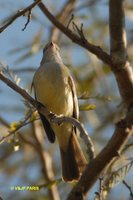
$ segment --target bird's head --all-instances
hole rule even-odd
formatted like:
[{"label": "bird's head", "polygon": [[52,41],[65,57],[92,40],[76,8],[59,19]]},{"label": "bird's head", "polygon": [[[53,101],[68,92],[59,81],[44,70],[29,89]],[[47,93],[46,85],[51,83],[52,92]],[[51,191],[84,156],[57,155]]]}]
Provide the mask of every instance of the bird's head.
[{"label": "bird's head", "polygon": [[52,41],[49,42],[49,44],[48,42],[44,48],[43,53],[43,62],[56,61],[60,61],[61,63],[60,49],[57,44]]}]

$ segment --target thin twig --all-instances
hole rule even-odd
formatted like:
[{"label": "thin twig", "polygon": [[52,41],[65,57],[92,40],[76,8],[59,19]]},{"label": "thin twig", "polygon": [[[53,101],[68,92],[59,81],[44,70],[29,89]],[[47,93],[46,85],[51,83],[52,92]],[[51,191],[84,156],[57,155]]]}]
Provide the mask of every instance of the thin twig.
[{"label": "thin twig", "polygon": [[36,1],[24,9],[18,10],[18,12],[10,18],[10,19],[4,26],[0,27],[0,33],[1,33],[11,24],[18,18],[21,16],[22,16],[27,12],[32,10],[35,6],[41,2],[41,0],[36,0]]},{"label": "thin twig", "polygon": [[86,42],[87,42],[87,41],[84,35],[83,30],[83,23],[81,23],[80,29],[75,23],[74,21],[73,23],[73,25],[74,31],[75,29],[80,37],[80,39],[81,37],[83,41]]},{"label": "thin twig", "polygon": [[52,117],[50,121],[54,123],[58,123],[60,124],[66,122],[73,124],[76,128],[77,127],[80,133],[80,136],[83,140],[87,147],[87,156],[88,154],[91,161],[93,159],[95,155],[94,154],[95,150],[94,152],[94,146],[91,139],[88,134],[83,125],[83,124],[76,119],[71,117],[59,116],[57,116],[53,118]]},{"label": "thin twig", "polygon": [[7,128],[11,127],[10,126],[5,119],[3,119],[0,115],[0,123]]},{"label": "thin twig", "polygon": [[12,69],[10,70],[14,73],[25,73],[30,72],[28,73],[32,72],[31,73],[35,72],[36,69],[34,67],[20,68],[20,67],[16,69]]},{"label": "thin twig", "polygon": [[21,30],[24,31],[25,30],[31,19],[31,15],[32,9],[30,9],[28,13],[27,20],[27,21],[23,29]]},{"label": "thin twig", "polygon": [[[8,138],[13,135],[24,126],[27,125],[27,120],[31,117],[32,113],[29,113],[29,115],[27,115],[25,119],[23,121],[19,122],[19,123],[14,130],[9,130],[9,133],[1,138],[0,141],[0,145],[2,143]],[[28,123],[29,123],[29,122],[28,121]]]},{"label": "thin twig", "polygon": [[130,195],[133,199],[133,192],[131,188],[131,186],[129,186],[125,180],[122,181],[123,183],[129,191],[130,193]]},{"label": "thin twig", "polygon": [[[20,134],[22,133],[19,133],[19,137],[22,141],[23,139],[23,143],[24,141],[25,143],[30,145],[31,146],[35,148],[35,146],[33,142],[32,142],[22,135]],[[0,121],[8,130],[10,128],[10,124],[4,119],[1,117],[0,116]],[[23,126],[28,125],[26,124],[33,122],[31,121],[29,122],[28,122],[24,124],[23,125]],[[5,139],[7,139],[9,135],[10,138],[10,135],[9,134],[5,136]],[[0,139],[0,144],[2,142]],[[19,130],[18,128],[17,132]],[[21,127],[20,128],[21,130]]]},{"label": "thin twig", "polygon": [[69,28],[69,26],[72,21],[74,17],[74,15],[72,14],[70,19],[69,19],[68,23],[66,27]]},{"label": "thin twig", "polygon": [[100,191],[96,192],[95,191],[96,197],[95,199],[99,198],[97,199],[102,200],[103,200],[103,178],[99,178],[99,190]]}]

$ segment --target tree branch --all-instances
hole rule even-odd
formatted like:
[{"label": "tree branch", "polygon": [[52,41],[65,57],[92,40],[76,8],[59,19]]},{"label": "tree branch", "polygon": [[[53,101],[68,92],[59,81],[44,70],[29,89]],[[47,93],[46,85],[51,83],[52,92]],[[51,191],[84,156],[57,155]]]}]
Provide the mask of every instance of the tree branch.
[{"label": "tree branch", "polygon": [[[59,29],[69,38],[75,43],[78,44],[86,49],[95,55],[101,60],[107,64],[109,65],[113,65],[113,63],[110,55],[109,55],[105,52],[103,51],[101,47],[94,45],[89,42],[84,38],[86,37],[78,36],[74,33],[68,28],[66,27],[55,18],[50,12],[44,4],[41,1],[38,5],[41,10],[54,25]],[[35,2],[37,1],[35,0],[34,0]]]},{"label": "tree branch", "polygon": [[[125,23],[124,3],[125,0],[120,0],[114,1],[116,0],[110,0],[109,3],[109,19],[110,37],[110,48],[111,54],[113,57],[114,60],[115,58],[117,63],[121,61],[123,63],[125,63],[127,59],[126,40]],[[119,8],[119,13],[118,11]],[[117,16],[117,21],[116,19]]]},{"label": "tree branch", "polygon": [[115,131],[113,135],[106,146],[103,149],[94,160],[92,160],[81,177],[78,183],[73,189],[69,195],[67,199],[68,200],[83,200],[88,191],[89,191],[103,170],[112,160],[114,158],[117,156],[119,156],[119,152],[120,154],[122,148],[129,138],[133,133],[133,110],[132,110],[127,114],[126,118],[117,124],[116,127]]},{"label": "tree branch", "polygon": [[[38,125],[38,121],[34,122],[33,123],[33,136],[35,140],[36,144],[36,149],[37,151],[41,162],[43,174],[44,176],[45,181],[46,179],[46,183],[49,183],[55,179],[54,176],[54,174],[52,166],[52,161],[51,157],[47,151],[45,150],[44,149],[44,145],[42,129],[41,128],[39,123]],[[51,200],[60,200],[60,199],[57,187],[58,186],[54,185],[49,188],[48,187],[49,197]]]},{"label": "tree branch", "polygon": [[112,70],[116,78],[121,96],[124,104],[128,107],[128,110],[133,104],[133,70],[130,64],[127,59],[126,39],[125,22],[124,3],[126,1],[122,0],[110,0],[109,3],[109,17],[110,39],[111,54],[114,64],[113,66],[112,64]]},{"label": "tree branch", "polygon": [[0,123],[7,128],[10,128],[10,126],[5,119],[3,119],[0,115]]},{"label": "tree branch", "polygon": [[57,116],[52,119],[51,120],[52,123],[58,123],[58,124],[66,122],[73,124],[76,128],[77,127],[80,133],[80,136],[83,140],[86,145],[87,149],[87,155],[89,155],[89,160],[90,160],[94,159],[95,155],[94,145],[93,144],[91,140],[91,139],[81,123],[77,120],[75,118],[62,116]]},{"label": "tree branch", "polygon": [[[17,132],[23,127],[26,125],[27,125],[27,120],[31,117],[31,113],[29,113],[24,120],[20,122],[17,124],[16,123],[16,127],[12,130],[9,130],[8,132],[8,134],[0,138],[0,145],[2,143],[8,138],[13,135]],[[9,129],[10,129],[11,128],[9,124],[8,123],[4,123],[4,122],[5,121],[0,121],[3,122],[3,126],[4,125]]]},{"label": "tree branch", "polygon": [[133,198],[133,192],[131,188],[131,185],[130,187],[124,179],[123,181],[122,181],[125,186],[129,191],[130,193],[130,197]]},{"label": "tree branch", "polygon": [[[126,44],[125,29],[124,24],[125,26],[124,9],[124,0],[118,0],[117,2],[114,0],[110,0],[110,19],[111,49],[111,56],[109,55],[101,49],[101,47],[92,44],[85,39],[82,35],[78,36],[74,33],[68,28],[66,27],[56,19],[42,2],[38,4],[41,10],[54,25],[59,29],[68,37],[74,42],[78,44],[86,49],[95,55],[101,60],[110,66],[115,75],[117,81],[121,96],[122,96],[124,102],[127,106],[129,109],[133,104],[133,70],[131,66],[127,60]],[[118,14],[118,9],[119,11],[119,17]]]},{"label": "tree branch", "polygon": [[[54,114],[48,111],[44,106],[40,106],[40,104],[29,95],[25,90],[21,88],[17,85],[7,78],[1,73],[0,74],[0,79],[5,83],[11,88],[18,93],[31,104],[41,113],[50,121],[53,121],[55,123],[59,123],[59,124],[64,122],[68,122],[72,124],[78,128],[80,132],[80,135],[84,141],[87,146],[87,150],[89,154],[91,160],[92,159],[94,158],[94,147],[92,142],[90,138],[84,128],[82,124],[80,124],[80,122],[74,118],[71,117],[57,116]],[[14,134],[14,131],[7,135],[3,137],[2,137],[0,141],[2,142],[8,137],[13,134]],[[18,125],[18,129],[22,127],[23,125],[23,124],[19,127]],[[54,115],[54,119],[53,117]],[[16,133],[16,130],[15,131]]]},{"label": "tree branch", "polygon": [[[75,6],[76,2],[76,0],[70,0],[66,1],[66,2],[61,10],[57,15],[56,17],[61,23],[66,24],[66,22],[67,22],[71,12],[72,12]],[[59,41],[58,42],[59,44],[60,35],[62,32],[54,26],[55,27],[52,27],[50,38],[55,42]]]},{"label": "tree branch", "polygon": [[18,18],[21,16],[22,16],[27,12],[32,10],[37,4],[41,2],[41,0],[36,0],[35,2],[30,5],[26,8],[21,10],[17,10],[19,11],[9,19],[9,20],[4,26],[0,27],[0,33],[1,33],[11,24]]},{"label": "tree branch", "polygon": [[[77,199],[82,196],[81,200],[94,183],[103,169],[107,166],[112,159],[117,156],[123,145],[124,145],[128,138],[133,132],[133,113],[131,110],[130,113],[128,113],[126,118],[121,122],[117,124],[115,132],[108,144],[97,157],[93,160],[91,162],[88,166],[78,183],[77,185],[72,191],[68,199],[73,199],[73,197]],[[34,107],[38,108],[38,104],[27,92],[5,77],[0,72],[0,79],[4,82],[10,87],[31,103]],[[51,114],[45,107],[41,107],[39,110],[40,112],[49,118]],[[58,123],[62,122],[59,119],[59,121],[57,119]],[[72,120],[71,123],[73,123]]]},{"label": "tree branch", "polygon": [[70,200],[80,200],[84,198],[87,193],[93,185],[105,167],[120,153],[122,148],[127,141],[129,137],[133,134],[133,110],[131,106],[133,105],[133,71],[127,59],[126,45],[125,34],[125,28],[124,5],[124,0],[120,0],[116,1],[114,0],[110,0],[109,6],[110,6],[110,33],[111,41],[110,39],[111,45],[111,53],[113,64],[111,64],[111,68],[115,75],[119,88],[122,98],[127,107],[131,109],[127,114],[125,118],[116,125],[115,131],[112,137],[106,146],[99,154],[87,167],[85,171],[81,177],[77,185],[73,189],[67,199]]}]

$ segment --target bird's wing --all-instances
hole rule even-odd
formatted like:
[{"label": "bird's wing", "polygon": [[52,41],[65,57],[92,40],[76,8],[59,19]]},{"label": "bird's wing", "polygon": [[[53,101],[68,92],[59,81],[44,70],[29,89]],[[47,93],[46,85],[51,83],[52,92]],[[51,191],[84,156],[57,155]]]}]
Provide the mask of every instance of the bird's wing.
[{"label": "bird's wing", "polygon": [[50,142],[53,143],[55,142],[55,134],[52,128],[51,127],[51,126],[49,122],[44,115],[43,115],[39,113],[43,126],[45,130],[47,136]]},{"label": "bird's wing", "polygon": [[79,115],[79,111],[78,102],[76,91],[75,85],[72,77],[70,76],[69,75],[68,82],[69,84],[72,92],[73,98],[73,117],[77,119],[78,119]]},{"label": "bird's wing", "polygon": [[[46,118],[45,116],[40,113],[39,114],[44,128],[49,141],[52,143],[56,142],[55,141],[55,134],[49,122]],[[36,95],[36,93],[35,95],[35,99],[37,100]],[[35,89],[34,88],[34,93],[35,93]],[[41,104],[40,101],[39,103]]]}]

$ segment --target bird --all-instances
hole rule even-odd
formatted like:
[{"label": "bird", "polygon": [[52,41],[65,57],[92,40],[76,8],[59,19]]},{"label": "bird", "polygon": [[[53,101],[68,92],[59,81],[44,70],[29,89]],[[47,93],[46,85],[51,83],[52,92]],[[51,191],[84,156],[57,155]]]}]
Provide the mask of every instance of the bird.
[{"label": "bird", "polygon": [[[60,53],[60,49],[58,45],[51,40],[44,48],[43,52],[43,56],[41,61],[40,66],[36,71],[33,78],[33,85],[35,93],[35,99],[40,103],[45,106],[48,110],[57,115],[62,115],[68,117],[72,117],[78,120],[79,116],[79,112],[78,101],[74,81],[72,77],[69,69],[63,63]],[[81,148],[77,137],[76,128],[70,123],[65,122],[60,125],[51,122],[41,113],[39,113],[43,126],[49,141],[54,144],[56,137],[59,144],[60,153],[61,157],[62,173],[62,177],[65,182],[70,182],[79,180],[79,179],[85,168],[87,163],[86,159]]]}]

